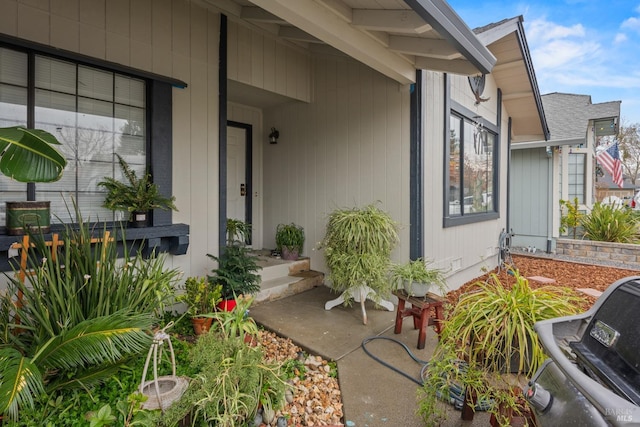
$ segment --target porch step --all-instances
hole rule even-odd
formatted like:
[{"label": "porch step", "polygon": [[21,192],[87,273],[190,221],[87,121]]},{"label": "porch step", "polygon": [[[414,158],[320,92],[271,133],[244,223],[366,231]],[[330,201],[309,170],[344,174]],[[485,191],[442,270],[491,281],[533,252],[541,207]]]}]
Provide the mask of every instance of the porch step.
[{"label": "porch step", "polygon": [[261,289],[254,300],[256,304],[262,302],[271,301],[289,296],[309,290],[317,286],[322,285],[324,278],[324,274],[316,271],[309,270],[296,273],[290,276],[284,276],[264,281],[261,284]]}]

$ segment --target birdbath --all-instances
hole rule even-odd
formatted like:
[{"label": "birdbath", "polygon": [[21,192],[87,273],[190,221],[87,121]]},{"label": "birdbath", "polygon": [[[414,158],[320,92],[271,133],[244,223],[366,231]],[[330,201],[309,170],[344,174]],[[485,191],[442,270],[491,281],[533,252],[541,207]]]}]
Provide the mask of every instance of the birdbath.
[{"label": "birdbath", "polygon": [[[169,322],[166,326],[155,333],[154,338],[146,359],[139,388],[139,392],[149,398],[142,404],[142,408],[151,410],[160,409],[163,411],[182,396],[188,385],[187,378],[176,376],[176,370],[175,355],[169,334],[165,330],[173,326],[173,322]],[[172,365],[172,375],[158,377],[158,360],[160,359],[163,346],[166,341],[170,353],[170,357]],[[150,362],[153,357],[153,380],[145,382]]]},{"label": "birdbath", "polygon": [[344,303],[351,295],[356,302],[360,302],[363,319],[363,324],[367,325],[367,315],[365,307],[365,303],[367,299],[371,300],[389,311],[394,311],[394,307],[393,302],[376,298],[376,292],[371,288],[365,285],[363,285],[351,290],[353,291],[346,290],[338,297],[325,303],[325,310],[330,310],[334,307]]}]

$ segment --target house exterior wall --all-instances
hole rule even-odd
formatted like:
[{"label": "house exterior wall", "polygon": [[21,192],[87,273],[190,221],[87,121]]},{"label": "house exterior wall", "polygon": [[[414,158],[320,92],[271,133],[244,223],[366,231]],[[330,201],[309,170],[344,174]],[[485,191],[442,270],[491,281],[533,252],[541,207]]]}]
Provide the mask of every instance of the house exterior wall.
[{"label": "house exterior wall", "polygon": [[91,57],[182,80],[188,84],[186,89],[173,88],[173,190],[179,211],[173,213],[173,222],[190,224],[191,229],[190,242],[187,256],[167,256],[168,267],[180,268],[188,275],[205,275],[212,267],[205,254],[218,252],[218,120],[219,114],[218,101],[219,31],[220,15],[202,8],[191,2],[178,0],[141,0],[23,1],[3,0],[0,5],[0,33],[51,46]]},{"label": "house exterior wall", "polygon": [[227,66],[227,77],[232,80],[247,84],[253,87],[262,89],[302,101],[310,101],[311,93],[310,57],[302,50],[278,41],[273,37],[264,34],[230,19],[228,23]]},{"label": "house exterior wall", "polygon": [[409,86],[404,86],[343,55],[319,55],[312,58],[313,88],[313,103],[291,103],[264,111],[265,128],[273,125],[281,132],[278,144],[264,146],[264,246],[275,247],[275,231],[277,224],[294,222],[304,227],[306,238],[303,254],[311,257],[312,269],[325,271],[323,253],[313,248],[323,238],[328,215],[336,208],[361,207],[380,200],[379,207],[390,213],[396,221],[403,225],[401,232],[401,244],[393,254],[398,258],[408,259],[409,177]]},{"label": "house exterior wall", "polygon": [[[510,226],[515,234],[512,240],[513,247],[534,247],[539,250],[547,250],[548,241],[552,236],[552,200],[551,196],[552,192],[553,178],[550,173],[553,169],[553,159],[547,156],[546,148],[537,148],[512,151],[511,155],[512,171],[512,185],[510,221]],[[526,188],[526,192],[521,190]]]}]

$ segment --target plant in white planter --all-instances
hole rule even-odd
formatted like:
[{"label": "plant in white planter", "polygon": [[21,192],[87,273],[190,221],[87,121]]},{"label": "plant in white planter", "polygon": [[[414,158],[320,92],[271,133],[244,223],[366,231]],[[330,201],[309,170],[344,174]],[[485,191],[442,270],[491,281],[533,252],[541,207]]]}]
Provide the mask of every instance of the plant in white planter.
[{"label": "plant in white planter", "polygon": [[354,300],[361,303],[364,324],[367,323],[365,300],[370,299],[390,311],[394,310],[392,302],[384,300],[394,288],[388,279],[391,252],[398,242],[397,225],[390,215],[373,205],[369,205],[363,208],[339,209],[330,214],[325,236],[320,246],[324,251],[332,288],[343,293],[337,299],[327,302],[324,308],[328,310],[342,303],[348,303]]},{"label": "plant in white planter", "polygon": [[392,266],[391,271],[392,282],[399,288],[403,287],[409,296],[423,297],[429,292],[436,290],[441,294],[446,293],[447,289],[445,278],[446,271],[436,268],[430,268],[431,262],[425,261],[421,258],[402,264],[396,264]]}]

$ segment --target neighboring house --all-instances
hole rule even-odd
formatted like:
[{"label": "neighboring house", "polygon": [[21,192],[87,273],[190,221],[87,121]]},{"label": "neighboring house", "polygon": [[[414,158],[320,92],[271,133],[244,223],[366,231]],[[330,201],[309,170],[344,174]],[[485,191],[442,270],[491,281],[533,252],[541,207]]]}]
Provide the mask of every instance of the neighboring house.
[{"label": "neighboring house", "polygon": [[560,93],[551,93],[541,96],[550,133],[550,139],[512,146],[512,174],[510,206],[510,227],[516,235],[511,242],[516,246],[533,247],[550,252],[555,251],[555,239],[559,236],[560,218],[560,200],[573,200],[577,197],[582,211],[588,211],[593,204],[596,190],[595,149],[599,143],[611,140],[618,130],[621,100],[592,104],[590,96]]},{"label": "neighboring house", "polygon": [[602,168],[602,176],[596,173],[595,194],[595,202],[601,202],[608,198],[617,198],[621,200],[626,204],[630,203],[636,191],[636,187],[630,179],[625,176],[623,182],[623,187],[621,188],[613,182],[612,177]]},{"label": "neighboring house", "polygon": [[[423,256],[450,270],[449,284],[453,289],[496,264],[499,233],[506,227],[509,145],[546,139],[547,129],[520,16],[472,32],[443,0],[409,0],[386,9],[377,1],[279,1],[85,0],[77,2],[22,2],[5,0],[0,18],[0,120],[3,126],[19,123],[46,128],[62,137],[70,163],[61,182],[27,187],[1,179],[2,199],[51,198],[56,214],[64,211],[61,194],[75,196],[82,210],[93,218],[112,219],[111,213],[100,208],[101,196],[94,183],[114,171],[113,153],[120,153],[140,171],[148,167],[164,193],[176,195],[179,212],[154,212],[153,227],[129,232],[136,238],[149,237],[151,244],[171,253],[168,263],[190,275],[205,275],[213,266],[206,253],[218,254],[223,241],[226,217],[244,218],[253,223],[253,247],[274,247],[276,224],[294,222],[305,227],[305,251],[314,269],[326,271],[322,252],[313,249],[323,237],[328,214],[336,208],[362,206],[377,201],[402,227],[400,245],[394,253],[396,261]],[[271,128],[279,130],[278,143],[269,143]],[[3,252],[13,240],[0,236]]]}]

